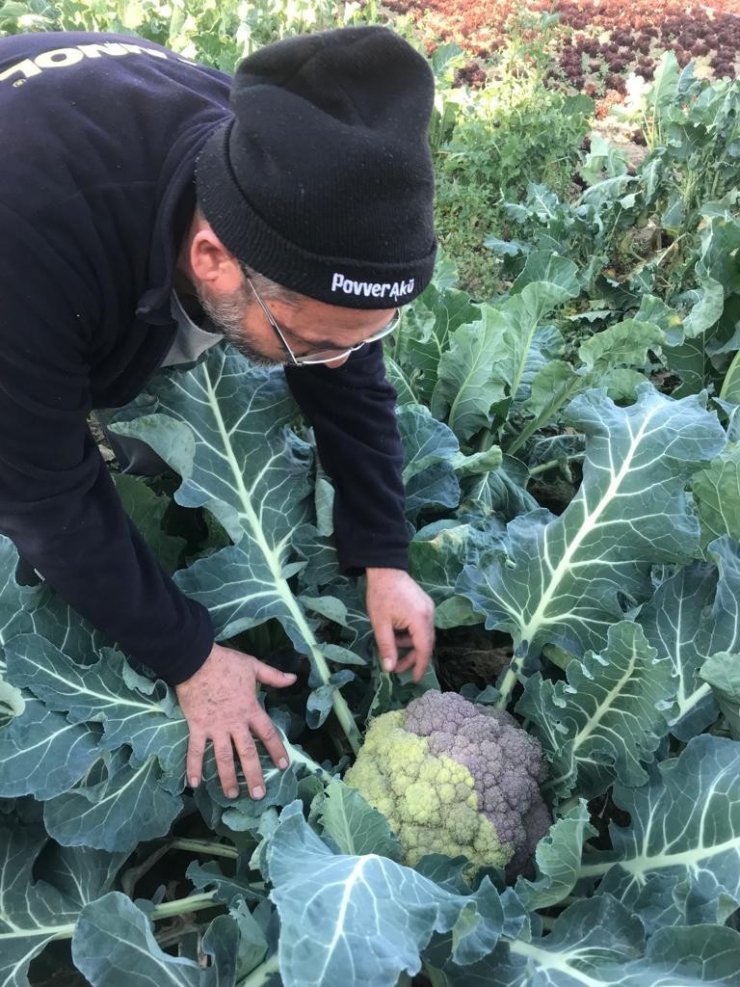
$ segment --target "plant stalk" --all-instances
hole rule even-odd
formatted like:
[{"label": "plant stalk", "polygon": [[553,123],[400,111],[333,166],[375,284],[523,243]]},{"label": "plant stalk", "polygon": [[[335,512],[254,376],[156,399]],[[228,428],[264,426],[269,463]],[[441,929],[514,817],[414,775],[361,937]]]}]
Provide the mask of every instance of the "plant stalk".
[{"label": "plant stalk", "polygon": [[263,987],[268,981],[272,975],[279,972],[279,962],[277,953],[275,953],[253,970],[246,978],[238,982],[237,987]]},{"label": "plant stalk", "polygon": [[206,840],[180,838],[170,841],[166,849],[178,849],[196,853],[200,853],[223,857],[231,859],[238,859],[239,855],[239,851],[234,847],[221,843],[217,843]]},{"label": "plant stalk", "polygon": [[[149,916],[151,921],[157,921],[196,911],[219,907],[223,907],[222,903],[215,900],[216,890],[187,897],[155,906]],[[55,940],[72,939],[76,927],[76,922],[65,925],[59,926],[50,938]]]}]

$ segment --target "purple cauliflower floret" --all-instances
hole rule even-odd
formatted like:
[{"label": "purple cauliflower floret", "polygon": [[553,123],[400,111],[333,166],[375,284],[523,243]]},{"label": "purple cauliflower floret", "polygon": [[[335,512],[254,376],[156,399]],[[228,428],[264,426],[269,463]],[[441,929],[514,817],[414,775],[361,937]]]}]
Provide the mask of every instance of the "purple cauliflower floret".
[{"label": "purple cauliflower floret", "polygon": [[407,731],[428,740],[430,753],[436,756],[446,755],[467,768],[473,777],[481,811],[496,829],[502,841],[513,846],[516,850],[506,869],[509,877],[522,872],[531,860],[537,843],[547,832],[551,824],[550,814],[540,794],[540,786],[547,776],[547,765],[538,742],[524,731],[513,717],[503,711],[477,706],[456,693],[431,690],[409,704],[404,713],[404,726]]}]

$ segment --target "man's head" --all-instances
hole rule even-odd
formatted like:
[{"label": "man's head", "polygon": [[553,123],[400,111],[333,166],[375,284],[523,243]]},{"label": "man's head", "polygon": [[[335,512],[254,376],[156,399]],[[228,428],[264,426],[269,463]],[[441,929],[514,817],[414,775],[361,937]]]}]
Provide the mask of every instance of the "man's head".
[{"label": "man's head", "polygon": [[[291,345],[292,329],[297,328],[295,352],[301,354],[329,342],[346,350],[384,327],[399,307],[415,298],[431,279],[436,247],[433,224],[433,172],[426,134],[433,101],[433,79],[426,61],[395,33],[382,27],[344,29],[293,38],[265,47],[241,62],[231,91],[235,117],[215,131],[206,144],[196,166],[198,204],[205,223],[222,246],[237,260],[238,283],[232,284],[229,305],[258,305],[267,324],[271,315]],[[226,297],[212,280],[197,287],[205,301],[223,313]],[[245,279],[244,268],[256,271],[288,291],[284,296],[270,299],[270,286]]]},{"label": "man's head", "polygon": [[180,269],[194,288],[203,308],[215,326],[232,344],[257,365],[324,363],[334,369],[344,364],[351,351],[391,331],[398,322],[398,309],[359,310],[327,304],[290,290],[271,281],[238,260],[224,245],[198,209],[181,254]]}]

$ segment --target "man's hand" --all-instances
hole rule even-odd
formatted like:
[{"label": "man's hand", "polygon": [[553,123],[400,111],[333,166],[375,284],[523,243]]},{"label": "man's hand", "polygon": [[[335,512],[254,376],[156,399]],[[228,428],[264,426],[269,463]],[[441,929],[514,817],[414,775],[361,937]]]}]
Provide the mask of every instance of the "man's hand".
[{"label": "man's hand", "polygon": [[259,737],[276,766],[283,769],[289,765],[287,752],[274,725],[257,700],[257,682],[277,688],[293,685],[295,675],[281,672],[249,655],[215,644],[202,667],[187,680],[175,687],[178,700],[188,724],[189,734],[186,774],[190,786],[194,788],[200,783],[206,740],[212,740],[221,785],[227,797],[236,798],[239,792],[234,759],[235,747],[252,798],[259,799],[265,795],[265,787],[254,736]]},{"label": "man's hand", "polygon": [[[401,673],[413,668],[413,680],[418,683],[428,667],[434,643],[434,605],[431,599],[404,570],[384,568],[367,568],[366,573],[367,580],[366,599],[367,612],[374,631],[382,665],[384,671]],[[411,649],[399,661],[398,648]]]}]

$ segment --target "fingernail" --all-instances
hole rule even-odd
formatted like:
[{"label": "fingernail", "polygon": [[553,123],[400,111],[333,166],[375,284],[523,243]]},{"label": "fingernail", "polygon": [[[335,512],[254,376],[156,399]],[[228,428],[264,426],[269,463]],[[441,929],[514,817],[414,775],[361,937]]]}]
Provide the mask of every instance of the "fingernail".
[{"label": "fingernail", "polygon": [[393,662],[390,660],[384,660],[382,664],[383,670],[390,673],[393,669]]},{"label": "fingernail", "polygon": [[231,798],[233,799],[238,797],[239,791],[238,793],[238,788],[230,788],[227,792],[227,797]]},{"label": "fingernail", "polygon": [[283,672],[284,676],[289,679],[295,680],[297,676],[295,675],[297,674],[293,673]]},{"label": "fingernail", "polygon": [[287,768],[289,763],[287,759],[285,758],[281,758],[278,763],[279,768],[283,770]]},{"label": "fingernail", "polygon": [[262,787],[258,786],[252,790],[252,797],[255,799],[260,799],[264,796],[265,792]]},{"label": "fingernail", "polygon": [[199,780],[197,776],[191,776],[189,780],[190,787],[193,788],[197,788],[199,783]]}]

